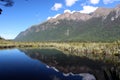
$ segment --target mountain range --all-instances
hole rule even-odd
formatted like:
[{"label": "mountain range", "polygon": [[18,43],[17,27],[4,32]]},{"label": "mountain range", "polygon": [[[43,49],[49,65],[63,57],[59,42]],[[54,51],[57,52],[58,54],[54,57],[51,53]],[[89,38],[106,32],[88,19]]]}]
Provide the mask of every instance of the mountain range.
[{"label": "mountain range", "polygon": [[97,9],[93,12],[89,14],[82,13],[78,12],[72,12],[74,13],[68,12],[66,12],[55,17],[56,18],[51,18],[48,20],[40,24],[31,26],[30,28],[20,33],[14,40],[17,41],[111,41],[120,40],[120,5],[115,6],[117,7],[111,8],[103,8],[101,7]]}]

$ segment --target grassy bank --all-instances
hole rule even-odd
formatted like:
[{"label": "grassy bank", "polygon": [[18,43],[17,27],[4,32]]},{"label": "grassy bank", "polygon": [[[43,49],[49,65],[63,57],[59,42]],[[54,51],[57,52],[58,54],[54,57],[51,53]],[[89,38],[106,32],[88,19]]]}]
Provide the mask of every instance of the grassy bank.
[{"label": "grassy bank", "polygon": [[120,59],[119,61],[120,55],[120,41],[113,42],[109,43],[105,42],[106,43],[100,42],[16,42],[12,41],[0,40],[0,49],[13,48],[30,48],[28,47],[35,48],[39,48],[37,47],[45,48],[47,47],[52,48],[50,47],[55,48],[61,51],[62,51],[66,54],[74,55],[79,56],[83,56],[87,57],[91,59],[107,61],[107,62],[120,63]]}]

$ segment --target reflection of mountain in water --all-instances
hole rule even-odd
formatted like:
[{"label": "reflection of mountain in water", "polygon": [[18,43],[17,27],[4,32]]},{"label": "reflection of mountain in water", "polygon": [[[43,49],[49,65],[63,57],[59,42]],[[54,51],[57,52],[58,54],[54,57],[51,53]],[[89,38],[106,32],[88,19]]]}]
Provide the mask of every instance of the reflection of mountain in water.
[{"label": "reflection of mountain in water", "polygon": [[20,50],[22,51],[28,55],[29,56],[35,59],[37,59],[41,61],[50,66],[52,66],[59,70],[60,71],[66,73],[71,73],[69,72],[76,73],[91,73],[95,75],[98,80],[105,80],[103,70],[103,68],[106,68],[104,67],[108,68],[112,67],[111,64],[108,64],[101,61],[97,61],[91,60],[85,57],[79,57],[71,55],[66,55],[59,51],[54,49],[24,49]]}]

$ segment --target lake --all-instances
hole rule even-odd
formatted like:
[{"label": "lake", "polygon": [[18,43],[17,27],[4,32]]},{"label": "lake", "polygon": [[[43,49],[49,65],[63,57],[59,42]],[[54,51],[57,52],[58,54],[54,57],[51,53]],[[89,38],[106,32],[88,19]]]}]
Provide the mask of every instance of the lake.
[{"label": "lake", "polygon": [[65,54],[62,52],[58,50],[54,49],[7,49],[5,50],[0,50],[0,80],[104,80],[104,74],[102,70],[102,68],[108,66],[112,66],[110,65],[105,63],[101,61],[96,61],[89,59],[85,57],[81,57],[70,55]]}]

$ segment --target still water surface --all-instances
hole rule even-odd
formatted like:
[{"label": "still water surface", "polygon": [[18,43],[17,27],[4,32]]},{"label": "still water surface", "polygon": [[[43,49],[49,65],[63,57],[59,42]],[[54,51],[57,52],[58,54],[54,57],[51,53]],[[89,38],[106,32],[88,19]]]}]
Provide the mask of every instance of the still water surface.
[{"label": "still water surface", "polygon": [[[105,63],[99,62],[100,64],[99,65],[97,61],[95,61],[85,58],[75,57],[77,56],[66,55],[60,51],[53,49],[8,49],[4,50],[0,50],[0,80],[96,80],[95,76],[92,74],[103,74],[100,72],[101,66],[101,65],[105,65],[103,64]],[[102,76],[100,76],[101,78],[102,80]]]}]

